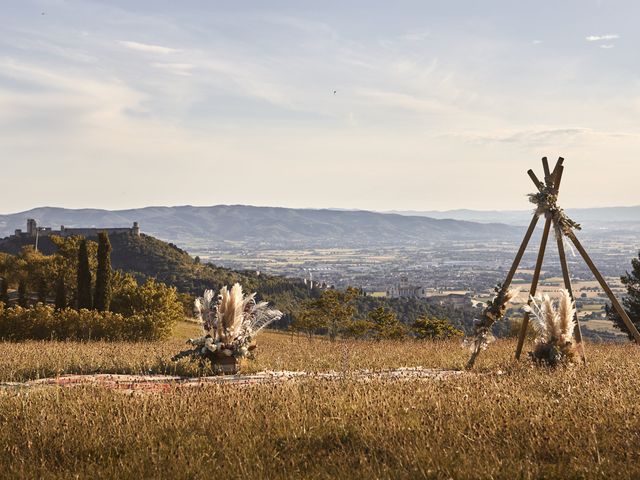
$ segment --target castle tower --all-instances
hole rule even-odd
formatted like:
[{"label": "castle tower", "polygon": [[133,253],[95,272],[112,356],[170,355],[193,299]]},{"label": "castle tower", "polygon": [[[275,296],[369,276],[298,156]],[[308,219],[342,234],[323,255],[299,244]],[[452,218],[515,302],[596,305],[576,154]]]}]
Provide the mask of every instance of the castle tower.
[{"label": "castle tower", "polygon": [[35,219],[28,219],[27,222],[27,234],[30,236],[34,237],[36,236],[37,228],[37,224]]},{"label": "castle tower", "polygon": [[139,237],[140,235],[140,228],[138,222],[134,222],[133,225],[132,230],[132,234],[135,236]]}]

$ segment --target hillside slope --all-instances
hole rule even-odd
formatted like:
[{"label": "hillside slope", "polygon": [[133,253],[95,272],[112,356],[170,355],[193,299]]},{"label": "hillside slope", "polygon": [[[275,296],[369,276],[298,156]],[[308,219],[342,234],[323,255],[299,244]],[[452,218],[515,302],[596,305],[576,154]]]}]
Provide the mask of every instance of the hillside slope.
[{"label": "hillside slope", "polygon": [[[222,286],[240,282],[246,291],[258,293],[258,298],[269,301],[287,314],[277,326],[285,327],[291,322],[293,313],[303,300],[320,295],[322,291],[315,286],[312,291],[303,280],[263,274],[252,271],[237,271],[208,264],[201,264],[185,251],[174,245],[144,234],[137,236],[125,233],[110,235],[112,268],[133,274],[140,281],[151,278],[176,287],[181,292],[200,297],[205,289],[219,290]],[[419,299],[385,299],[366,296],[360,296],[356,303],[359,318],[365,318],[368,312],[380,306],[384,306],[396,312],[402,322],[410,324],[422,315],[449,318],[457,327],[467,330],[471,324],[474,312],[468,309],[455,309],[432,305]],[[26,245],[32,245],[31,240],[0,240],[0,252],[16,254]],[[45,254],[53,254],[57,249],[53,242],[45,236],[39,240],[39,250]],[[90,237],[89,240],[98,240]]]},{"label": "hillside slope", "polygon": [[[302,280],[259,274],[255,272],[240,272],[207,264],[199,264],[188,253],[174,245],[145,234],[138,236],[123,233],[110,235],[112,268],[134,274],[139,280],[152,278],[176,287],[179,291],[200,296],[205,289],[217,289],[240,281],[247,290],[258,291],[267,299],[273,299],[274,295],[282,297],[284,293],[293,300],[307,298],[310,293]],[[0,252],[15,254],[19,253],[23,246],[32,244],[31,240],[12,239],[0,240]],[[39,250],[45,254],[53,254],[58,249],[48,237],[39,238]],[[96,241],[96,237],[88,239]]]}]

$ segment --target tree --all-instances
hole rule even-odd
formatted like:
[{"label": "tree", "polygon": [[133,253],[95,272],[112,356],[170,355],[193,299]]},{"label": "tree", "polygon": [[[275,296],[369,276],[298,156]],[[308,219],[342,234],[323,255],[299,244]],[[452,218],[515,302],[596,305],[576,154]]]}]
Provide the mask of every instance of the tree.
[{"label": "tree", "polygon": [[65,280],[64,274],[60,273],[56,282],[55,299],[55,310],[62,310],[67,308],[67,296]]},{"label": "tree", "polygon": [[79,246],[78,253],[77,278],[77,309],[92,309],[91,271],[90,273],[89,262],[86,239],[82,239]]},{"label": "tree", "polygon": [[382,306],[379,306],[368,314],[369,321],[373,324],[373,329],[375,333],[375,338],[379,340],[382,339],[400,339],[407,335],[406,329],[404,325],[400,323],[395,312],[388,310]]},{"label": "tree", "polygon": [[[627,293],[622,299],[622,305],[636,328],[640,328],[640,252],[637,258],[632,258],[632,271],[624,274],[621,278],[622,283],[627,287]],[[608,318],[612,320],[614,327],[627,334],[630,340],[634,340],[634,338],[624,323],[622,319],[611,305],[607,304],[605,310]]]},{"label": "tree", "polygon": [[343,335],[350,338],[367,338],[371,336],[375,330],[375,325],[371,321],[362,319],[357,319],[348,323],[344,330]]},{"label": "tree", "polygon": [[94,308],[99,311],[104,311],[109,310],[111,299],[112,290],[111,285],[111,260],[110,258],[111,246],[107,232],[100,232],[98,236],[98,246],[96,279],[94,301]]},{"label": "tree", "polygon": [[40,277],[38,281],[38,297],[37,302],[41,303],[44,305],[46,304],[48,291],[48,286],[45,278],[44,277]]},{"label": "tree", "polygon": [[[67,292],[68,306],[77,305],[77,292],[76,290],[77,282],[78,263],[80,244],[85,238],[79,236],[61,237],[53,235],[50,239],[58,249],[52,257],[54,265],[54,273],[51,278],[56,280],[61,273],[65,276],[64,281]],[[89,270],[92,272],[96,270],[97,242],[86,240],[88,258],[89,260]],[[55,287],[51,285],[51,291]]]},{"label": "tree", "polygon": [[332,341],[336,339],[338,335],[344,331],[351,321],[356,311],[354,301],[358,294],[358,290],[349,286],[345,291],[341,291],[333,289],[324,290],[319,298],[304,301],[298,315],[300,319],[298,323],[305,325],[303,329],[311,333],[310,327],[315,327],[318,329],[325,329],[329,337]]},{"label": "tree", "polygon": [[6,278],[2,278],[1,280],[0,278],[0,303],[2,303],[6,306],[8,306],[9,302],[8,291],[8,282]]},{"label": "tree", "polygon": [[161,338],[170,332],[176,322],[185,319],[183,304],[179,301],[177,290],[173,287],[148,279],[143,285],[138,285],[134,277],[129,274],[124,274],[117,271],[113,279],[113,293],[111,305],[111,311],[127,317],[141,315],[151,319],[157,332],[161,332]]},{"label": "tree", "polygon": [[442,340],[462,336],[463,332],[457,329],[449,322],[443,319],[423,317],[415,321],[411,327],[413,332],[417,338],[422,339]]},{"label": "tree", "polygon": [[21,279],[18,285],[18,304],[20,307],[27,308],[28,306],[28,301],[26,281],[22,280]]},{"label": "tree", "polygon": [[317,310],[312,308],[307,304],[306,306],[295,312],[294,318],[290,326],[292,331],[303,332],[307,334],[310,340],[314,333],[315,333],[326,327],[326,323],[324,322],[322,317]]}]

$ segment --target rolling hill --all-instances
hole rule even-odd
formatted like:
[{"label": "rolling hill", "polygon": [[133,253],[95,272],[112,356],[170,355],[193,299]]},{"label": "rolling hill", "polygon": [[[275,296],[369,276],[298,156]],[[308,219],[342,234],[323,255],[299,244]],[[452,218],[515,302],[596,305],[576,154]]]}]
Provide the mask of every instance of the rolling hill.
[{"label": "rolling hill", "polygon": [[501,224],[489,224],[447,219],[441,219],[364,211],[350,211],[298,209],[236,205],[220,205],[209,207],[180,206],[174,207],[149,207],[137,209],[115,211],[92,209],[82,209],[78,210],[44,207],[9,215],[0,215],[0,236],[7,236],[19,227],[24,230],[27,218],[35,218],[40,226],[50,226],[56,229],[61,225],[68,227],[105,227],[128,226],[135,221],[139,222],[142,231],[156,237],[186,247],[197,245],[220,246],[231,243],[250,245],[254,248],[265,247],[289,247],[308,246],[321,247],[377,245],[420,245],[435,242],[477,239],[511,239],[519,234],[519,229]]},{"label": "rolling hill", "polygon": [[[640,205],[638,206],[587,208],[572,208],[566,209],[566,213],[588,229],[633,230],[640,231]],[[491,210],[481,210],[461,209],[441,211],[394,211],[388,213],[394,213],[411,216],[421,216],[438,219],[452,219],[483,223],[493,223],[498,222],[513,225],[523,226],[529,224],[534,206],[527,210],[507,210],[503,211]]]}]

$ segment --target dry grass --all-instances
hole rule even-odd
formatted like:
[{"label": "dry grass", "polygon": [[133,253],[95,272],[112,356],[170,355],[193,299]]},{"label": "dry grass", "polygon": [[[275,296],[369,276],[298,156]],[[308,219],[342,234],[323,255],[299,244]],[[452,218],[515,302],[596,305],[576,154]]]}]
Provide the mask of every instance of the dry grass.
[{"label": "dry grass", "polygon": [[[637,403],[640,393],[640,349],[631,345],[587,345],[589,367],[548,369],[511,361],[514,344],[500,341],[478,359],[477,372],[441,380],[324,380],[310,379],[242,387],[212,385],[197,389],[176,389],[167,393],[130,396],[100,388],[53,388],[6,392],[0,396],[0,470],[3,478],[201,478],[531,478],[640,478],[640,418]],[[416,366],[451,368],[463,366],[468,354],[455,343],[330,342],[270,334],[260,338],[259,357],[249,369],[330,370]],[[179,340],[141,345],[51,343],[0,344],[0,377],[5,380],[33,378],[46,372],[97,371],[130,372],[167,369],[166,359],[182,346]]]},{"label": "dry grass", "polygon": [[[108,373],[144,374],[168,374],[194,376],[212,373],[199,370],[199,363],[186,360],[175,363],[170,361],[171,357],[184,348],[184,339],[200,331],[189,325],[182,327],[182,331],[171,340],[155,342],[51,342],[29,341],[17,343],[0,342],[0,381],[22,381],[59,375],[66,373],[81,374]],[[434,368],[461,369],[465,365],[469,350],[460,346],[459,340],[448,342],[395,341],[376,342],[372,341],[346,340],[332,343],[323,338],[314,338],[310,340],[306,337],[278,333],[266,332],[258,337],[256,360],[242,363],[242,373],[253,373],[265,370],[290,370],[315,372],[336,371],[345,371],[357,369],[382,369],[415,366]],[[505,353],[506,357],[491,355],[491,349],[478,365],[480,370],[501,367],[511,354]]]}]

